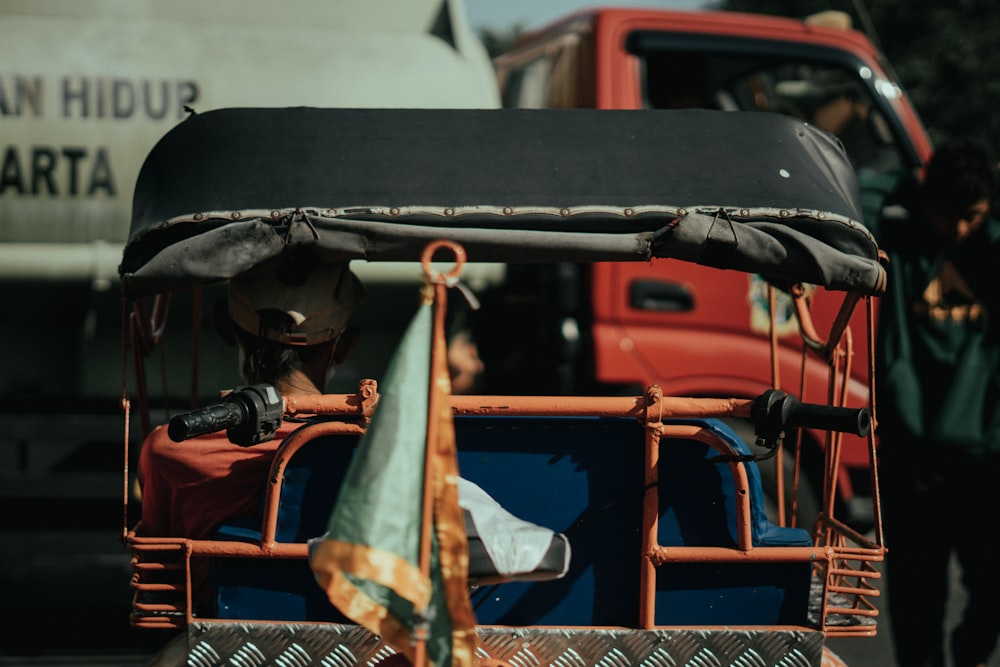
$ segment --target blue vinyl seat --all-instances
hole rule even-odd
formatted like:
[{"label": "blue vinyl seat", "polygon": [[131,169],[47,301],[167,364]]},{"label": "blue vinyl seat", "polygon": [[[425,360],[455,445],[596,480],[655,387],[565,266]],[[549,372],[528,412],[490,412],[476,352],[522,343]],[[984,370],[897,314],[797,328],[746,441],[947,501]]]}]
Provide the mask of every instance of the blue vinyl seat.
[{"label": "blue vinyl seat", "polygon": [[[457,416],[455,422],[460,474],[481,487],[513,515],[567,535],[572,553],[568,574],[556,580],[512,582],[473,588],[471,597],[479,624],[635,626],[638,621],[645,426],[633,419],[586,417],[531,417]],[[657,625],[806,624],[810,572],[808,563],[670,563],[657,570],[656,619]],[[660,453],[660,510],[659,543],[665,546],[736,546],[735,486],[729,466],[713,461],[719,452],[697,440],[683,438],[663,440]],[[214,571],[219,617],[238,619],[343,620],[316,585],[307,561],[216,560]],[[357,438],[323,438],[307,444],[289,461],[279,504],[278,541],[303,541],[323,533]],[[753,546],[807,546],[812,543],[806,530],[776,527],[765,516],[760,476],[755,462],[744,462],[750,489]],[[218,529],[219,539],[260,540],[260,517],[248,521],[227,523]],[[741,454],[750,450],[727,425],[717,420],[686,421],[711,430]]]}]

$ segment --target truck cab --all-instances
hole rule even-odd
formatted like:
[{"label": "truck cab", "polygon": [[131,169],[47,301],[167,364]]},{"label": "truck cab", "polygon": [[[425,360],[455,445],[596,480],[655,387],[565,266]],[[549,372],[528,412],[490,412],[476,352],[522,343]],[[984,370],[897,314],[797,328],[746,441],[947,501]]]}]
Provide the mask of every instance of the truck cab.
[{"label": "truck cab", "polygon": [[[883,55],[864,33],[851,29],[845,15],[829,12],[802,20],[722,11],[597,8],[576,13],[522,36],[510,50],[494,59],[504,108],[554,108],[641,109],[696,108],[789,114],[833,134],[842,143],[857,173],[866,226],[877,236],[877,216],[883,199],[900,179],[919,170],[931,151],[926,129]],[[562,352],[554,355],[566,384],[626,387],[656,382],[670,392],[693,395],[752,395],[768,386],[785,387],[815,397],[842,391],[849,404],[863,404],[870,390],[863,381],[869,361],[861,318],[854,317],[834,361],[800,336],[795,304],[788,289],[775,289],[759,276],[669,260],[657,260],[644,264],[605,264],[557,268],[547,277],[523,277],[524,284],[552,285],[562,314],[557,330],[549,334]],[[837,482],[841,500],[850,515],[867,515],[871,503],[862,441],[846,444]],[[821,287],[800,285],[819,326],[828,326],[837,316],[836,304]],[[807,483],[818,480],[819,440],[806,436],[801,453]],[[827,386],[827,364],[841,364],[843,380],[836,386]],[[780,340],[781,356],[773,366],[767,349],[771,335]],[[809,357],[803,374],[792,370],[803,353]],[[773,330],[768,323],[771,307],[777,314]],[[693,156],[677,155],[672,157],[682,165]]]}]

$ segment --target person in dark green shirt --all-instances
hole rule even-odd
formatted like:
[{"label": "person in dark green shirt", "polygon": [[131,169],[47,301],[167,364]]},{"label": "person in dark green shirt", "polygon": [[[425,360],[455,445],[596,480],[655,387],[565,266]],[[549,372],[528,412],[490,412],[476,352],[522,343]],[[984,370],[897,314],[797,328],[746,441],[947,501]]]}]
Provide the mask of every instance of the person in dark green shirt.
[{"label": "person in dark green shirt", "polygon": [[953,667],[984,665],[1000,637],[1000,571],[992,554],[996,523],[991,517],[1000,484],[1000,223],[989,210],[997,190],[997,167],[986,150],[977,143],[964,140],[942,145],[933,155],[922,182],[903,185],[883,210],[879,242],[889,256],[887,291],[880,301],[876,359],[877,431],[887,553],[886,559],[889,614],[898,661],[903,666],[945,665],[944,617],[948,598],[949,559],[956,555],[968,596],[962,619],[950,638]]}]

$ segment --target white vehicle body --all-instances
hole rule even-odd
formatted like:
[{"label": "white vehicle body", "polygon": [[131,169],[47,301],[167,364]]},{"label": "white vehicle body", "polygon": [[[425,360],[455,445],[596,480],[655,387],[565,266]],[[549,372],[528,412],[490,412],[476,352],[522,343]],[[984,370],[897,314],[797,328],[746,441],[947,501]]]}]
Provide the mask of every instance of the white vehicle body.
[{"label": "white vehicle body", "polygon": [[6,0],[0,11],[0,273],[0,278],[36,280],[90,280],[99,290],[114,281],[131,213],[131,195],[142,161],[158,138],[189,114],[222,107],[265,106],[493,108],[500,105],[494,74],[486,51],[468,27],[461,0],[373,0],[325,2],[293,0],[277,3],[266,0]]}]

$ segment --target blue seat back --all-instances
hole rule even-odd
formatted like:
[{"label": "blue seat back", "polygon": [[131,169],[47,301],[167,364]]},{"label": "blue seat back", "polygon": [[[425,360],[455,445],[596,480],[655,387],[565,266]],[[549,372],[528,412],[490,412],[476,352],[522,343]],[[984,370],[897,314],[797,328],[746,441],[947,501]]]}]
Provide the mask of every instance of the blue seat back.
[{"label": "blue seat back", "polygon": [[[472,601],[480,624],[634,626],[638,621],[645,426],[633,419],[586,417],[504,417],[460,416],[455,419],[460,474],[481,486],[513,515],[567,534],[573,551],[569,573],[560,580],[509,583],[472,590]],[[657,570],[656,623],[662,625],[805,623],[809,578],[809,564],[728,564],[683,563],[666,565]],[[666,546],[735,546],[736,529],[734,482],[729,466],[712,460],[719,452],[700,442],[687,438],[663,440],[660,455],[660,543]],[[306,561],[281,563],[286,572],[276,573],[271,564],[226,559],[215,568],[220,616],[225,618],[309,620],[339,620],[339,616],[316,585]],[[288,464],[279,512],[278,540],[300,542],[323,533],[344,472],[355,444],[354,439],[327,438],[308,443]],[[753,511],[752,533],[755,546],[799,546],[811,543],[805,530],[773,527],[764,514],[759,472],[753,462],[746,462]],[[254,522],[222,526],[219,535],[232,539],[259,540],[260,518]],[[733,431],[717,419],[691,422],[714,431],[738,452],[750,453]]]}]

